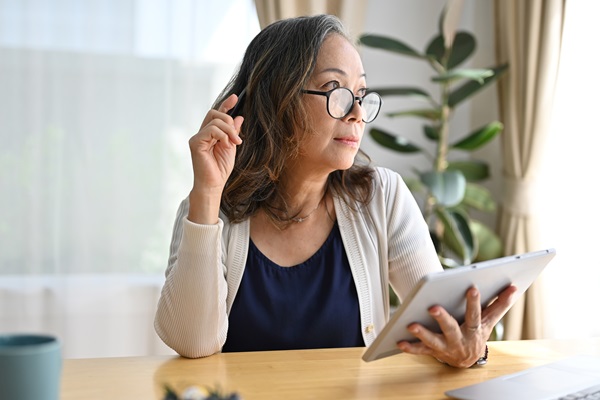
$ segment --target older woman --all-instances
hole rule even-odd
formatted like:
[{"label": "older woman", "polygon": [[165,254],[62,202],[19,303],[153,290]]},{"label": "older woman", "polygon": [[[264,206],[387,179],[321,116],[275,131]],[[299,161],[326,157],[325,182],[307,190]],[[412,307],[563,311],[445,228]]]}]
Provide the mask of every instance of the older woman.
[{"label": "older woman", "polygon": [[[239,70],[205,118],[198,133],[189,140],[195,181],[191,191],[179,208],[174,229],[168,268],[155,322],[156,331],[166,344],[185,357],[204,357],[216,352],[361,346],[370,345],[389,317],[389,284],[402,299],[425,273],[442,270],[426,226],[416,202],[398,174],[383,168],[372,167],[360,147],[366,123],[373,121],[381,108],[381,98],[368,90],[361,58],[336,17],[323,15],[278,21],[265,28],[251,41]],[[416,354],[428,354],[457,367],[472,365],[483,353],[490,331],[508,308],[511,288],[482,313],[476,288],[467,293],[468,310],[466,320],[461,326],[439,306],[430,310],[444,332],[439,335],[417,325],[411,327],[421,343],[398,343],[402,350]]]}]

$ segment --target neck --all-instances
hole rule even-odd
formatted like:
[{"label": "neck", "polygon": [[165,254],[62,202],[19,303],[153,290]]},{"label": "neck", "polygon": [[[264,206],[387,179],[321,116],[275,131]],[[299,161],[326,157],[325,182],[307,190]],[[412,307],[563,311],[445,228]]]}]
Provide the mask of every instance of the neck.
[{"label": "neck", "polygon": [[297,215],[299,216],[291,217],[290,220],[296,223],[300,223],[305,221],[319,209],[324,200],[326,195],[326,191],[324,191],[323,195],[313,210],[303,215],[300,213]]}]

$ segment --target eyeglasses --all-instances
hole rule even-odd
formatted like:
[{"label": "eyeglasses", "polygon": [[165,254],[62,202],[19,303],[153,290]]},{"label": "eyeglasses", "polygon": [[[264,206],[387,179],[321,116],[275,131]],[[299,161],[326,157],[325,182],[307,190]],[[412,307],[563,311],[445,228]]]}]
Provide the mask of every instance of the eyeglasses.
[{"label": "eyeglasses", "polygon": [[362,97],[356,96],[349,88],[339,87],[328,91],[303,90],[302,92],[308,94],[327,96],[327,111],[332,118],[341,119],[349,115],[353,108],[357,100],[362,110],[362,120],[366,123],[372,122],[377,116],[380,110],[382,103],[381,97],[375,92],[371,92]]}]

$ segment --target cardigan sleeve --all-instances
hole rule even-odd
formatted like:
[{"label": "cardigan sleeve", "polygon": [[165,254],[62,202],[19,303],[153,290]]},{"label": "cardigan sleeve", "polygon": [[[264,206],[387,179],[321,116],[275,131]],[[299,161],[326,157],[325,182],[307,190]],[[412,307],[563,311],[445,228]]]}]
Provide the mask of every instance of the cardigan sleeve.
[{"label": "cardigan sleeve", "polygon": [[222,241],[223,220],[214,225],[201,225],[190,222],[187,218],[189,204],[187,199],[180,204],[174,227],[170,250],[169,262],[166,272],[166,280],[158,304],[154,325],[158,336],[170,347],[182,356],[192,358],[208,356],[220,351],[226,339],[228,324],[226,309],[227,287],[225,272]]},{"label": "cardigan sleeve", "polygon": [[427,226],[421,211],[414,197],[399,174],[387,169],[379,169],[380,175],[387,199],[386,204],[388,243],[389,281],[392,287],[401,300],[406,297],[419,280],[428,273],[441,271],[442,267],[440,263]]}]

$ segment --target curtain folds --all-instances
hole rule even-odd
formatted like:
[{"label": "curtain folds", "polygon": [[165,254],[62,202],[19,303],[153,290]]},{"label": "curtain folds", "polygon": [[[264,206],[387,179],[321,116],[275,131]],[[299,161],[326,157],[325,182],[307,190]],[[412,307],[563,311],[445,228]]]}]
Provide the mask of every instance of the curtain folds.
[{"label": "curtain folds", "polygon": [[363,31],[367,0],[255,0],[256,7],[260,25],[262,29],[269,24],[278,20],[288,18],[306,15],[328,14],[335,15],[340,19],[353,38],[357,38]]},{"label": "curtain folds", "polygon": [[[496,51],[499,63],[509,62],[508,74],[498,82],[500,116],[505,126],[502,143],[504,191],[499,214],[499,231],[506,254],[516,254],[539,249],[536,216],[537,203],[536,190],[544,144],[548,135],[559,62],[564,15],[565,0],[495,0]],[[539,317],[544,313],[541,300],[543,284],[539,279],[514,306],[504,318],[504,340],[542,338],[544,334]]]}]

